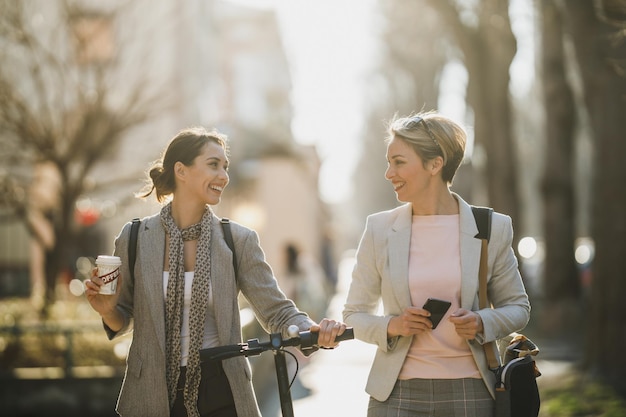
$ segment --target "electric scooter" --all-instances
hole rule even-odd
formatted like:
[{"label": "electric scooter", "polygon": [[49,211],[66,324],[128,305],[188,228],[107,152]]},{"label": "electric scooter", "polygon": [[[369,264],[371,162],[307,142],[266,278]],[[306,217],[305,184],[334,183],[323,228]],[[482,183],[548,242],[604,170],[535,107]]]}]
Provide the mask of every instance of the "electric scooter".
[{"label": "electric scooter", "polygon": [[[255,356],[267,351],[273,351],[279,392],[281,408],[283,417],[294,417],[293,405],[290,391],[291,385],[289,379],[284,347],[299,347],[305,353],[309,350],[317,350],[318,333],[309,331],[300,332],[297,326],[293,325],[288,328],[288,338],[283,339],[281,333],[274,333],[270,334],[269,342],[261,342],[257,339],[250,339],[246,342],[233,345],[221,346],[210,348],[200,350],[200,357],[201,361],[215,360],[222,360],[239,356]],[[337,342],[354,339],[353,328],[347,328],[341,335],[334,338]]]}]

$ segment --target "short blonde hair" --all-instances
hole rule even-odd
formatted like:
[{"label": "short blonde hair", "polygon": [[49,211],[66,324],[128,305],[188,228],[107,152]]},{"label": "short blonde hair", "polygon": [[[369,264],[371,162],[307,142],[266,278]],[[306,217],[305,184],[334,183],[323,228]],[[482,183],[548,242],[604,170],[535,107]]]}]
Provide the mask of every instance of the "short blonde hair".
[{"label": "short blonde hair", "polygon": [[465,130],[459,125],[450,119],[435,112],[414,113],[405,117],[395,117],[388,124],[386,144],[397,138],[409,144],[425,163],[439,156],[443,157],[442,179],[450,185],[464,157],[467,136]]}]

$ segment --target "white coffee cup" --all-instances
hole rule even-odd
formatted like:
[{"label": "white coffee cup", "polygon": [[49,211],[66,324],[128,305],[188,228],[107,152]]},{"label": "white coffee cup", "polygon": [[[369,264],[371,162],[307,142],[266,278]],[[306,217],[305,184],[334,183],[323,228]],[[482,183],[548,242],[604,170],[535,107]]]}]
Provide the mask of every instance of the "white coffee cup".
[{"label": "white coffee cup", "polygon": [[104,281],[100,289],[99,294],[111,295],[116,293],[118,278],[120,273],[119,269],[121,265],[121,257],[104,255],[99,255],[96,260],[96,265],[98,269],[98,277]]}]

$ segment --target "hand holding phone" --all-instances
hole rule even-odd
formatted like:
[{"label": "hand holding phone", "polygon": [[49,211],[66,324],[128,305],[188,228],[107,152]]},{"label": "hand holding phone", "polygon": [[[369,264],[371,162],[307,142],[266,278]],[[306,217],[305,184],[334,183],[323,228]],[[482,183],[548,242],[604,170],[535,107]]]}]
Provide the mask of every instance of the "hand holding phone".
[{"label": "hand holding phone", "polygon": [[431,313],[430,319],[432,323],[432,329],[435,329],[451,305],[451,302],[439,299],[433,298],[428,298],[423,308]]}]

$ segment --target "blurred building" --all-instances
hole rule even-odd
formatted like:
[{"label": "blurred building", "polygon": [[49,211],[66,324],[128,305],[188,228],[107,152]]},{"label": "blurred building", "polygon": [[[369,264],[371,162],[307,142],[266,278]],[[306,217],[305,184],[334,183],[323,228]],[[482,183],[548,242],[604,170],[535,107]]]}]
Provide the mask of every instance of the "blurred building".
[{"label": "blurred building", "polygon": [[[74,31],[81,36],[82,65],[106,65],[114,57],[121,70],[112,84],[112,96],[123,102],[125,90],[138,83],[153,90],[161,103],[157,116],[130,130],[118,148],[94,167],[85,181],[90,187],[77,205],[76,218],[92,246],[78,244],[74,258],[112,251],[114,238],[126,221],[154,213],[160,208],[152,197],[145,201],[134,198],[145,182],[145,172],[173,136],[182,128],[195,125],[217,128],[229,136],[231,148],[231,182],[216,213],[258,230],[268,260],[279,277],[286,272],[286,246],[293,244],[320,261],[327,248],[326,232],[330,219],[319,197],[317,181],[320,163],[315,148],[295,143],[291,131],[292,110],[290,100],[291,79],[276,17],[272,11],[245,7],[225,1],[203,0],[173,0],[125,2],[117,1],[103,3],[95,0],[81,0],[73,6]],[[31,258],[37,258],[29,248],[27,232],[17,224],[2,222],[4,240],[0,246],[0,296],[7,295],[7,283],[16,267],[22,271]],[[53,11],[60,3],[43,1],[39,14],[46,26],[58,25],[60,16]],[[7,264],[9,258],[20,265]]]}]

